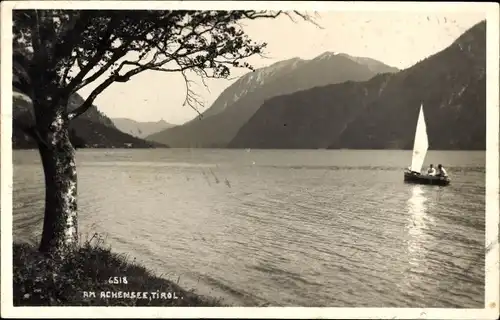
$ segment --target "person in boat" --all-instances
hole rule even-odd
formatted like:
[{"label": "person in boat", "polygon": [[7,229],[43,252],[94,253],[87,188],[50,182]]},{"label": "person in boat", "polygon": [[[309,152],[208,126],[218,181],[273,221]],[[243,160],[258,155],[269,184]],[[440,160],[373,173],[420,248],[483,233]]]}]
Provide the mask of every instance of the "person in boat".
[{"label": "person in boat", "polygon": [[443,177],[447,177],[448,175],[446,171],[442,165],[440,164],[439,163],[438,168],[436,176]]},{"label": "person in boat", "polygon": [[406,167],[408,168],[406,169],[408,173],[410,173],[414,175],[419,175],[422,173],[411,170],[411,166],[408,166],[410,167]]},{"label": "person in boat", "polygon": [[427,171],[427,175],[431,176],[435,176],[436,175],[436,171],[433,165],[434,164],[430,164],[429,169]]}]

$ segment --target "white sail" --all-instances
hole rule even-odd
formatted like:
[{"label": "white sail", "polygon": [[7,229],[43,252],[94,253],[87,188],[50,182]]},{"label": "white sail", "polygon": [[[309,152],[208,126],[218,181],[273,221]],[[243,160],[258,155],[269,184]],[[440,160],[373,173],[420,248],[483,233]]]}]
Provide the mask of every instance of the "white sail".
[{"label": "white sail", "polygon": [[423,105],[421,105],[416,130],[413,150],[411,168],[412,171],[421,172],[422,167],[425,159],[428,148],[428,141],[426,125],[423,110]]}]

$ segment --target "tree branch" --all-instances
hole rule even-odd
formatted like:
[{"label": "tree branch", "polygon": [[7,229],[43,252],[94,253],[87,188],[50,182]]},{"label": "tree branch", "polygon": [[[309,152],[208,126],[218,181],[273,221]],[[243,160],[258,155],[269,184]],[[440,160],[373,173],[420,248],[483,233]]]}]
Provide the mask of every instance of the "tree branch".
[{"label": "tree branch", "polygon": [[[305,21],[309,22],[313,24],[317,27],[321,29],[324,29],[321,25],[317,23],[314,19],[309,16],[309,15],[301,13],[300,11],[295,11],[294,9],[293,13],[297,15],[303,19]],[[294,21],[291,16],[290,13],[286,12],[285,14],[293,21]],[[317,12],[316,15],[318,15]]]},{"label": "tree branch", "polygon": [[41,42],[40,27],[40,19],[38,14],[38,10],[34,9],[34,22],[35,24],[32,29],[31,40],[32,40],[32,44],[35,60],[42,60],[40,56],[45,59],[46,57],[46,52],[43,47],[42,40]]},{"label": "tree branch", "polygon": [[184,107],[186,104],[190,107],[198,114],[198,118],[201,120],[203,116],[203,115],[198,109],[195,105],[201,106],[202,108],[203,104],[200,100],[200,98],[190,87],[190,83],[193,81],[190,81],[187,77],[184,70],[181,73],[184,79],[186,87],[186,95],[183,104]]},{"label": "tree branch", "polygon": [[92,104],[98,95],[104,91],[110,85],[117,80],[117,76],[111,76],[107,79],[92,91],[88,98],[86,99],[84,103],[75,109],[71,112],[68,113],[68,120],[72,120],[76,118],[87,111],[92,105]]},{"label": "tree branch", "polygon": [[[242,11],[170,12],[165,13],[147,12],[144,17],[153,18],[152,22],[125,14],[97,15],[96,21],[100,22],[98,30],[91,28],[89,37],[94,39],[90,47],[83,47],[77,54],[75,60],[79,63],[81,54],[85,64],[80,66],[80,73],[61,91],[68,96],[96,80],[111,69],[111,75],[92,91],[84,103],[68,114],[70,120],[79,116],[89,109],[98,95],[114,82],[126,82],[132,77],[146,70],[169,72],[180,72],[186,84],[186,98],[184,102],[200,114],[197,107],[204,104],[191,87],[192,81],[188,79],[186,71],[191,70],[200,77],[203,85],[208,89],[205,78],[227,78],[230,74],[230,67],[244,67],[254,70],[248,63],[240,61],[255,54],[261,54],[266,44],[253,43],[241,28],[236,28],[239,20],[246,19],[275,18],[285,13],[294,22],[292,15],[294,13],[301,18],[318,26],[308,15],[297,11],[291,12],[277,11],[273,12],[248,10]],[[124,60],[114,69],[119,60],[130,52],[139,52],[139,57],[136,61]],[[117,48],[111,48],[115,38],[122,42]],[[119,74],[125,66],[132,66],[132,70]],[[94,74],[88,75],[98,64],[100,68]],[[171,61],[176,61],[177,67],[166,66]],[[154,52],[154,57],[149,60],[148,54]],[[95,54],[91,54],[93,45]]]},{"label": "tree branch", "polygon": [[[71,92],[76,92],[97,79],[113,66],[116,62],[127,54],[130,48],[129,47],[134,40],[144,40],[147,34],[153,31],[153,26],[145,30],[138,35],[134,35],[129,37],[117,48],[113,50],[113,54],[109,61],[97,71],[87,78],[85,77],[90,71],[102,58],[105,53],[105,50],[98,58],[96,54],[96,61],[92,61],[88,63],[93,65],[91,69],[86,72],[80,77],[75,77],[72,82],[77,83],[79,80],[79,83],[73,87]],[[107,37],[111,37],[110,31],[112,31],[111,26],[108,26]],[[152,42],[148,44],[151,46],[156,46]],[[167,15],[162,21],[168,17]],[[121,66],[117,69],[119,69],[123,66]]]},{"label": "tree branch", "polygon": [[80,11],[73,15],[72,13],[67,13],[69,16],[67,25],[62,25],[61,28],[64,27],[58,35],[60,41],[55,42],[56,44],[54,48],[54,55],[56,58],[65,57],[69,55],[73,50],[73,46],[67,44],[73,43],[78,40],[75,38],[81,38],[83,33],[91,20],[92,16],[89,11],[85,11]]},{"label": "tree branch", "polygon": [[69,72],[73,66],[74,66],[77,61],[77,56],[70,58],[66,65],[66,69],[64,72],[60,82],[60,86],[62,86],[66,85],[66,82],[68,78]]},{"label": "tree branch", "polygon": [[97,50],[95,54],[80,71],[68,85],[64,88],[63,93],[64,96],[68,96],[75,91],[75,88],[80,85],[84,78],[101,60],[108,49],[113,39],[112,34],[113,36],[114,27],[117,23],[117,19],[113,15],[108,24],[106,31],[99,44]]},{"label": "tree branch", "polygon": [[253,20],[261,18],[269,18],[273,19],[276,18],[283,13],[283,12],[284,11],[280,10],[273,14],[274,13],[267,14],[266,11],[262,11],[258,12],[253,10],[249,11],[245,11],[244,10],[243,15],[245,18]]},{"label": "tree branch", "polygon": [[101,76],[115,63],[121,58],[125,56],[127,52],[126,50],[122,48],[118,48],[114,53],[110,60],[103,66],[97,71],[87,78],[83,79],[80,83],[76,85],[72,91],[72,92],[76,92],[89,84],[93,82]]},{"label": "tree branch", "polygon": [[[136,75],[145,70],[149,70],[169,72],[182,71],[189,69],[189,66],[182,69],[172,71],[167,69],[162,69],[161,65],[168,62],[163,61],[157,64],[150,62],[146,64],[142,65],[140,63],[132,61],[123,61],[118,68],[113,74],[97,87],[93,90],[89,96],[82,105],[81,105],[68,114],[68,119],[71,120],[76,118],[87,111],[91,107],[93,102],[97,96],[101,93],[114,82],[127,82],[131,77]],[[138,67],[129,71],[122,75],[119,74],[119,72],[124,65],[134,65]]]}]

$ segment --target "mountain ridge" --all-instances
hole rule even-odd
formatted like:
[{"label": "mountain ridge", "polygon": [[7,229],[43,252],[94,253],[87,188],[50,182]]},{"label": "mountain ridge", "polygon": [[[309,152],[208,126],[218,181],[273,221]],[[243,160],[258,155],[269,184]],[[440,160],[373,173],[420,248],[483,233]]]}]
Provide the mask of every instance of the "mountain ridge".
[{"label": "mountain ridge", "polygon": [[[318,59],[321,55],[308,61],[296,58],[280,61],[248,73],[226,88],[206,112],[201,120],[194,119],[183,125],[161,131],[147,137],[147,139],[167,144],[173,147],[225,147],[231,140],[244,123],[258,110],[265,100],[275,96],[294,92],[321,85],[342,82],[348,80],[366,80],[376,75],[368,66],[361,64],[346,56],[330,55],[324,59]],[[391,67],[379,62],[379,72],[393,72],[398,69]]]},{"label": "mountain ridge", "polygon": [[[70,139],[76,148],[144,148],[169,147],[159,143],[146,141],[120,131],[106,115],[98,110],[97,106],[93,105],[87,111],[70,122]],[[13,96],[13,118],[26,124],[33,123],[33,109],[31,100],[14,89]],[[29,136],[13,124],[12,141],[12,149],[37,149],[36,142]],[[68,110],[72,110],[76,108],[84,102],[83,98],[76,93],[70,97],[68,104]]]},{"label": "mountain ridge", "polygon": [[[228,146],[232,148],[300,148],[307,149],[324,148],[337,149],[341,148],[360,149],[412,149],[414,134],[419,107],[423,102],[428,131],[430,149],[454,150],[459,149],[485,150],[486,50],[486,21],[477,24],[465,32],[448,47],[410,67],[396,73],[380,74],[365,82],[348,82],[323,86],[271,98],[248,120]],[[315,112],[310,111],[312,105]]]},{"label": "mountain ridge", "polygon": [[144,122],[142,121],[138,121],[128,118],[111,118],[112,122],[117,129],[123,132],[142,139],[146,138],[147,136],[168,128],[177,126],[169,123],[162,119],[158,121],[148,121]]}]

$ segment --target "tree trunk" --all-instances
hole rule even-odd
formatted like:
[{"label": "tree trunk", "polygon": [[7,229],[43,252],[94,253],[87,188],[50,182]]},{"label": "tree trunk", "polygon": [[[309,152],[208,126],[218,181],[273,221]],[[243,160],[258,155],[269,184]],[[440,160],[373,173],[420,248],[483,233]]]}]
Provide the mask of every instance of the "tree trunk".
[{"label": "tree trunk", "polygon": [[69,122],[63,109],[59,108],[53,112],[49,112],[39,119],[36,126],[39,134],[38,145],[43,167],[45,179],[45,210],[42,237],[39,250],[43,252],[62,252],[78,244],[77,211],[77,180],[75,158],[75,150],[70,141],[68,128]]}]

